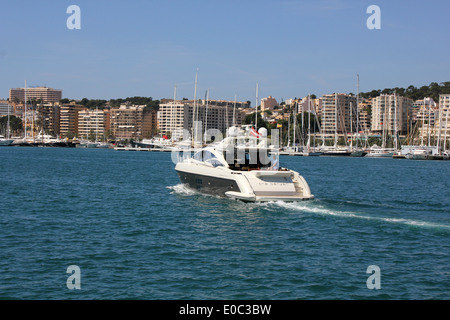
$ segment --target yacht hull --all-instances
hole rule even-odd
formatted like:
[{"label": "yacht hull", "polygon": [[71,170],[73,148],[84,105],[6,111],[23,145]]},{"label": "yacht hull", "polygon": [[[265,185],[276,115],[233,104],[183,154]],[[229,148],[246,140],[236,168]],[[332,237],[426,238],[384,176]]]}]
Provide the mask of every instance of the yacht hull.
[{"label": "yacht hull", "polygon": [[0,146],[11,146],[14,140],[0,140]]},{"label": "yacht hull", "polygon": [[394,154],[393,152],[381,153],[369,153],[371,152],[367,153],[366,157],[370,157],[385,158],[392,158]]},{"label": "yacht hull", "polygon": [[304,179],[297,173],[289,170],[283,171],[233,171],[223,168],[202,168],[199,166],[178,164],[175,169],[182,183],[193,189],[203,193],[240,200],[247,202],[259,202],[280,201],[293,202],[313,199],[315,197],[311,193],[308,185]]},{"label": "yacht hull", "polygon": [[210,176],[196,173],[192,173],[176,170],[177,173],[181,182],[187,185],[191,188],[199,191],[205,193],[213,195],[224,196],[226,192],[230,191],[241,192],[235,180]]},{"label": "yacht hull", "polygon": [[332,151],[328,152],[326,151],[321,155],[326,156],[350,156],[351,154],[351,152],[346,152]]}]

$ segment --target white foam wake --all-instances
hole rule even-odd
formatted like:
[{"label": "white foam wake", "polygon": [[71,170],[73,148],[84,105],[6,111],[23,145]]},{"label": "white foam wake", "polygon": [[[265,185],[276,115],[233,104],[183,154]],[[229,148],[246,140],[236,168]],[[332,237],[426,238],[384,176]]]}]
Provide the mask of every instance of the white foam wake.
[{"label": "white foam wake", "polygon": [[[265,203],[259,203],[258,205],[270,208],[274,206],[283,208],[293,212],[309,213],[326,216],[333,216],[341,218],[348,218],[368,220],[407,225],[419,227],[437,228],[450,231],[450,225],[423,221],[403,218],[397,218],[373,216],[367,214],[349,211],[342,211],[326,207],[325,205],[319,203],[315,199],[314,201],[302,202],[285,202],[281,201]],[[183,184],[179,184],[166,187],[174,193],[185,196],[199,195],[201,193],[188,187]],[[233,202],[238,200],[229,200]],[[250,206],[247,202],[246,206]]]},{"label": "white foam wake", "polygon": [[198,194],[198,192],[190,188],[183,184],[178,184],[173,186],[169,186],[166,188],[173,191],[170,193],[173,193],[181,195],[186,195],[186,196]]},{"label": "white foam wake", "polygon": [[334,216],[342,218],[353,218],[369,220],[408,225],[413,226],[434,228],[438,228],[450,231],[450,225],[430,222],[410,219],[402,218],[393,218],[387,217],[371,216],[366,214],[355,212],[345,211],[341,211],[328,208],[313,201],[308,203],[300,202],[284,203],[286,202],[274,202],[271,204],[290,210],[298,212],[309,213],[324,215]]}]

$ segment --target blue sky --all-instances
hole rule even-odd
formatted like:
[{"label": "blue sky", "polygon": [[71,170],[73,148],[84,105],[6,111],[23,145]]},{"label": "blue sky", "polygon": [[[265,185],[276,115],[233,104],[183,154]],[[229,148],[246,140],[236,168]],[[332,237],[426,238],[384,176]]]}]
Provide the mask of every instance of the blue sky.
[{"label": "blue sky", "polygon": [[[156,99],[173,97],[174,84],[177,86],[177,98],[193,98],[195,74],[198,68],[198,97],[204,97],[206,90],[210,90],[211,99],[250,100],[254,106],[256,82],[259,84],[259,98],[272,95],[279,101],[312,93],[319,95],[336,92],[356,92],[356,75],[360,74],[360,91],[393,87],[422,86],[434,82],[450,81],[450,0],[413,1],[348,0],[286,1],[243,0],[201,1],[139,1],[72,0],[8,1],[2,0],[0,15],[0,98],[8,98],[9,88],[23,87],[25,79],[30,86],[44,85],[63,90],[63,97],[73,98],[108,99],[135,96],[150,96]],[[74,4],[81,8],[81,30],[70,30],[66,27],[67,7]],[[381,30],[370,30],[366,27],[367,7],[374,4],[381,8]]]}]

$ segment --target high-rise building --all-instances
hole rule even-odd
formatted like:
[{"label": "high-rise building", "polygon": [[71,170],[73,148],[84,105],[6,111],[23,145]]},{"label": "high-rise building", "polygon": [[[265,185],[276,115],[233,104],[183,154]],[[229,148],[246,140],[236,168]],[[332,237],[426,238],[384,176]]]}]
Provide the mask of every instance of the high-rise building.
[{"label": "high-rise building", "polygon": [[25,91],[26,95],[28,101],[33,100],[42,100],[42,102],[59,102],[62,98],[62,90],[50,88],[43,86],[38,87],[18,88],[11,88],[9,91],[9,101],[14,102],[25,102]]},{"label": "high-rise building", "polygon": [[222,106],[200,104],[195,106],[195,117],[194,114],[194,105],[179,101],[175,103],[160,104],[158,115],[159,129],[162,134],[170,134],[176,139],[183,138],[183,133],[188,132],[191,136],[193,129],[194,121],[201,122],[201,127],[196,128],[196,140],[201,139],[202,134],[208,129],[214,129],[219,130],[224,137],[228,128],[234,125],[239,125],[243,122],[244,115],[241,109],[229,104]]},{"label": "high-rise building", "polygon": [[59,125],[60,135],[65,136],[78,136],[78,113],[85,109],[83,105],[79,105],[73,102],[69,104],[62,104],[60,107]]},{"label": "high-rise building", "polygon": [[14,115],[14,111],[13,107],[8,101],[0,100],[0,117],[7,116],[8,114],[10,115]]},{"label": "high-rise building", "polygon": [[450,138],[450,94],[440,94],[439,99],[439,114],[436,125],[438,134],[441,140],[441,141],[448,140],[443,145],[445,150],[450,147],[448,141]]},{"label": "high-rise building", "polygon": [[371,120],[372,100],[371,98],[360,101],[358,104],[359,111],[358,118],[359,116],[358,132],[362,132],[368,136],[371,130]]},{"label": "high-rise building", "polygon": [[152,110],[144,109],[143,115],[142,132],[142,138],[151,138],[157,135],[158,129],[157,112],[156,110]]},{"label": "high-rise building", "polygon": [[185,113],[185,109],[189,105],[183,101],[178,101],[174,103],[172,102],[160,104],[159,109],[157,113],[157,119],[160,133],[165,134],[170,134],[174,138],[181,138],[183,135],[184,121]]},{"label": "high-rise building", "polygon": [[396,131],[400,134],[406,134],[407,130],[407,114],[412,105],[413,101],[412,99],[394,94],[388,95],[381,95],[372,99],[372,132],[380,133],[384,131],[392,134]]},{"label": "high-rise building", "polygon": [[110,118],[111,132],[114,137],[119,140],[124,139],[140,139],[142,136],[142,132],[143,116],[145,105],[133,105],[123,104],[119,107],[111,108]]},{"label": "high-rise building", "polygon": [[100,138],[104,137],[109,128],[108,129],[109,117],[109,110],[87,109],[78,112],[78,137],[87,139],[91,139],[94,137]]},{"label": "high-rise building", "polygon": [[335,94],[327,94],[322,96],[322,134],[326,136],[331,136],[349,133],[351,130],[355,132],[357,128],[355,124],[357,116],[356,97],[348,94],[337,93]]},{"label": "high-rise building", "polygon": [[59,104],[55,103],[46,103],[37,105],[37,117],[39,126],[45,134],[56,135],[56,136],[60,134],[60,108]]},{"label": "high-rise building", "polygon": [[293,103],[297,103],[297,108],[296,108],[298,113],[305,112],[310,112],[314,113],[316,112],[315,105],[315,99],[311,99],[310,96],[307,96],[302,99],[298,99],[298,101]]}]

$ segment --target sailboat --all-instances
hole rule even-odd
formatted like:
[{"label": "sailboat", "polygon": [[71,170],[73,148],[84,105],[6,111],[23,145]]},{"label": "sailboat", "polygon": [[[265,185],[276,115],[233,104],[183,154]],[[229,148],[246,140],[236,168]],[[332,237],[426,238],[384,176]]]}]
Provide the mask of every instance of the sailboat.
[{"label": "sailboat", "polygon": [[296,137],[297,117],[297,106],[298,108],[297,102],[295,102],[294,107],[294,109],[292,113],[293,118],[292,123],[293,121],[293,144],[291,147],[290,132],[290,119],[288,122],[288,141],[287,146],[282,149],[279,154],[282,155],[299,156],[303,155],[299,151],[297,146],[296,145]]},{"label": "sailboat", "polygon": [[10,139],[10,106],[8,103],[8,113],[7,122],[6,135],[6,139],[4,136],[0,136],[0,146],[11,146],[14,140]]},{"label": "sailboat", "polygon": [[431,114],[431,108],[428,104],[428,138],[427,144],[424,143],[424,139],[425,133],[424,129],[425,119],[425,110],[427,105],[423,105],[426,106],[422,112],[421,140],[420,145],[413,148],[406,154],[405,158],[412,160],[440,160],[445,158],[445,154],[439,155],[439,138],[436,148],[437,151],[436,154],[433,154],[433,148],[430,144],[431,140],[430,132]]},{"label": "sailboat", "polygon": [[445,129],[444,133],[443,148],[442,154],[443,160],[450,160],[450,151],[446,149],[447,145],[447,135],[448,117],[449,109],[447,109],[446,114]]},{"label": "sailboat", "polygon": [[337,104],[338,96],[335,92],[335,117],[334,121],[335,125],[334,124],[335,129],[334,138],[334,146],[329,147],[323,146],[322,145],[321,151],[323,151],[323,155],[326,156],[350,156],[351,152],[347,147],[342,148],[338,147],[337,142],[338,144],[338,135],[337,131],[338,121],[338,109]]},{"label": "sailboat", "polygon": [[0,146],[8,146],[12,145],[12,142],[15,141],[10,139],[3,137],[5,136],[0,136]]},{"label": "sailboat", "polygon": [[353,147],[353,140],[354,136],[353,129],[352,124],[353,126],[353,106],[354,105],[350,104],[350,120],[351,130],[350,128],[351,135],[351,139],[350,146],[351,152],[350,156],[353,157],[363,157],[368,153],[362,148],[358,148],[358,143],[359,129],[361,126],[359,119],[359,73],[357,76],[357,85],[356,106],[356,132],[358,132],[356,139],[356,145],[357,146]]},{"label": "sailboat", "polygon": [[[385,106],[383,117],[383,121],[382,126],[383,124],[382,137],[382,146],[380,147],[377,145],[373,145],[370,149],[370,150],[366,156],[369,157],[375,157],[392,158],[394,154],[394,149],[391,149],[386,147],[387,134],[387,123],[385,118],[386,118],[387,111],[386,113],[386,108]],[[396,103],[396,95],[394,95],[394,108],[395,116],[397,112]],[[396,129],[396,121],[394,121],[394,126]],[[397,136],[397,132],[394,132],[395,136]]]},{"label": "sailboat", "polygon": [[[310,101],[311,99],[309,94],[308,96],[308,134],[307,141],[306,145],[301,153],[302,156],[319,156],[323,153],[322,152],[316,151],[315,148],[311,149],[311,108]],[[302,113],[302,121],[303,119],[303,111]],[[303,129],[303,124],[302,126],[302,131]]]}]

